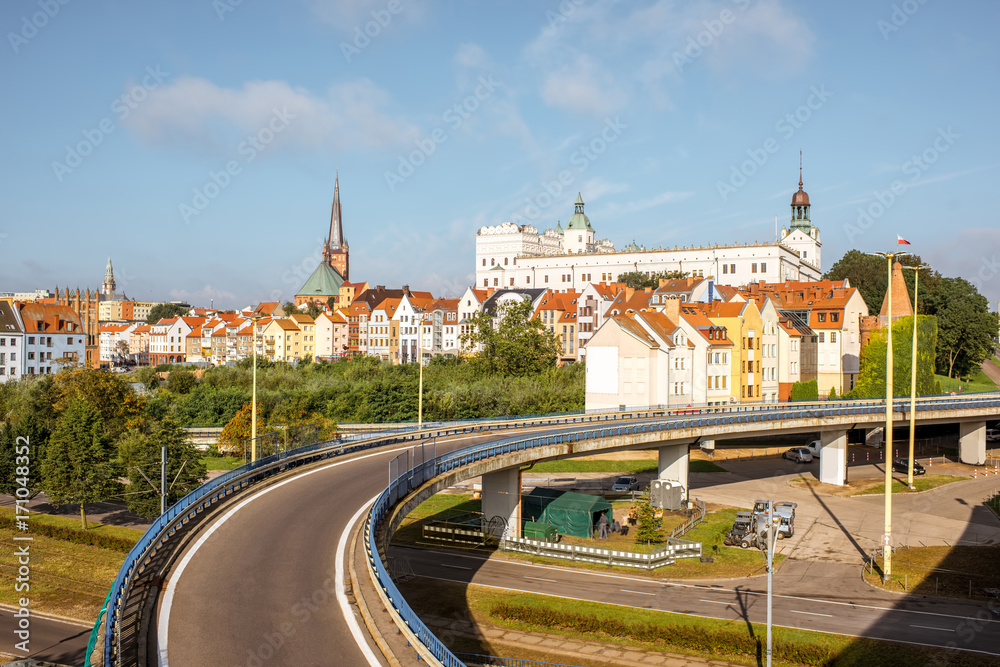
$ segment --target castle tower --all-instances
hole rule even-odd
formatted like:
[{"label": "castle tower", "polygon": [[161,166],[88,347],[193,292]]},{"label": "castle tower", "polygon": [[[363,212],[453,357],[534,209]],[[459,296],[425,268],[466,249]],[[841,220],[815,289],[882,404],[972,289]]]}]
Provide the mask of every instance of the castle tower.
[{"label": "castle tower", "polygon": [[109,256],[104,279],[101,288],[101,296],[103,300],[108,300],[112,299],[116,291],[116,285],[113,272],[112,262],[110,256]]},{"label": "castle tower", "polygon": [[595,231],[584,211],[584,202],[582,198],[582,194],[578,193],[574,213],[569,220],[566,228],[562,231],[563,237],[563,251],[568,254],[578,254],[586,252],[588,246],[594,243]]},{"label": "castle tower", "polygon": [[821,249],[820,232],[811,222],[811,208],[809,196],[803,188],[801,155],[800,151],[800,176],[798,184],[798,190],[793,194],[791,202],[791,218],[789,228],[782,228],[780,242],[798,252],[802,258],[817,268],[821,270]]},{"label": "castle tower", "polygon": [[349,276],[349,246],[343,234],[341,205],[339,191],[339,171],[335,179],[335,187],[331,213],[329,234],[323,252],[323,261],[338,272],[343,279],[347,280]]}]

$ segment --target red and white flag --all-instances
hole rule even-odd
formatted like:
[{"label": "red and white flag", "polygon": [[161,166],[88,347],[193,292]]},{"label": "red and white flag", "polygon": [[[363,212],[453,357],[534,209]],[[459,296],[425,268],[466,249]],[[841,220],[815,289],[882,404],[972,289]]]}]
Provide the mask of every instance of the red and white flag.
[{"label": "red and white flag", "polygon": [[905,239],[901,236],[897,234],[897,245],[910,245],[910,242]]}]

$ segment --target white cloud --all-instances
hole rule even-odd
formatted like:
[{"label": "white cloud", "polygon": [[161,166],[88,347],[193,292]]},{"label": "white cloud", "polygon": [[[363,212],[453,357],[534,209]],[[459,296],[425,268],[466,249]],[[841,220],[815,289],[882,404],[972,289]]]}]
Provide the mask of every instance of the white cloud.
[{"label": "white cloud", "polygon": [[544,101],[551,106],[577,113],[601,117],[611,115],[623,108],[627,103],[628,97],[624,90],[618,87],[610,73],[588,56],[580,53],[571,65],[564,66],[548,74],[542,86],[541,94]]},{"label": "white cloud", "polygon": [[288,119],[284,128],[275,133],[274,144],[321,150],[353,148],[375,148],[407,142],[417,135],[416,129],[408,122],[385,111],[390,102],[389,96],[368,79],[333,86],[325,95],[317,95],[283,81],[250,81],[239,89],[222,87],[201,77],[184,77],[150,92],[149,98],[122,122],[140,139],[153,145],[194,144],[215,151],[232,151],[237,143],[268,128],[276,117]]}]

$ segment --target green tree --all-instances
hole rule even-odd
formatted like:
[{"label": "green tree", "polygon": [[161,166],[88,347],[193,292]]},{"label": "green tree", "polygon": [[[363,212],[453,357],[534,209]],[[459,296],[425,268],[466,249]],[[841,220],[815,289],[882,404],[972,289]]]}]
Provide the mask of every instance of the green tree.
[{"label": "green tree", "polygon": [[285,314],[285,317],[291,316],[293,314],[300,312],[294,303],[294,301],[286,301],[282,304],[282,308]]},{"label": "green tree", "polygon": [[[248,403],[225,425],[217,440],[217,448],[223,455],[232,456],[242,456],[244,452],[244,444],[251,438],[252,430],[252,404]],[[266,425],[261,410],[258,408],[257,421],[257,437],[274,431]]]},{"label": "green tree", "polygon": [[313,301],[310,301],[307,306],[306,313],[314,319],[324,312],[322,308]]},{"label": "green tree", "polygon": [[114,495],[119,488],[117,466],[114,461],[115,453],[111,438],[107,434],[100,414],[83,399],[77,398],[68,407],[60,418],[48,444],[42,467],[43,486],[54,505],[73,502],[79,505],[82,528],[87,529],[85,504],[104,501]]},{"label": "green tree", "polygon": [[152,307],[146,319],[146,323],[151,325],[157,323],[162,319],[169,319],[175,317],[187,315],[189,309],[179,304],[169,303],[159,303]]},{"label": "green tree", "polygon": [[60,414],[75,400],[82,399],[95,409],[100,416],[107,435],[114,441],[127,429],[140,425],[145,420],[144,401],[135,394],[131,387],[122,376],[91,368],[81,368],[63,372],[56,376],[54,389],[59,394],[54,406]]},{"label": "green tree", "polygon": [[482,311],[472,317],[468,333],[461,335],[463,345],[470,347],[481,346],[481,350],[472,357],[471,361],[474,368],[483,373],[518,377],[535,374],[555,366],[560,349],[556,335],[547,331],[541,320],[534,316],[530,299],[505,301],[497,307],[494,316]]},{"label": "green tree", "polygon": [[187,394],[193,389],[197,382],[197,378],[193,372],[186,370],[171,370],[168,375],[166,388],[171,392],[182,395]]},{"label": "green tree", "polygon": [[[885,396],[887,330],[883,327],[872,334],[862,353],[859,378],[849,396],[860,398],[876,398]],[[893,325],[893,393],[897,396],[906,396],[910,394],[912,353],[913,317],[898,319]],[[934,393],[935,356],[937,331],[937,322],[934,317],[922,315],[917,318],[918,323],[917,394],[924,395]]]},{"label": "green tree", "polygon": [[997,316],[990,312],[987,299],[979,293],[975,286],[963,278],[940,278],[933,292],[926,297],[926,307],[929,313],[937,316],[937,367],[947,371],[949,377],[959,377],[967,375],[993,354],[994,346],[992,338],[998,331]]},{"label": "green tree", "polygon": [[671,270],[648,274],[644,272],[638,271],[634,271],[621,274],[617,277],[617,282],[622,282],[634,289],[639,290],[649,287],[655,289],[659,287],[659,282],[661,279],[670,280],[678,280],[687,278],[690,274],[689,272]]},{"label": "green tree", "polygon": [[338,297],[334,296],[330,296],[326,301],[327,306],[331,312],[335,312],[337,309],[337,303]]},{"label": "green tree", "polygon": [[34,416],[30,414],[15,423],[9,420],[0,428],[0,493],[14,495],[21,486],[28,489],[29,498],[38,494],[42,489],[42,465],[49,435],[41,426]]},{"label": "green tree", "polygon": [[664,537],[662,533],[662,517],[657,517],[656,512],[648,501],[641,501],[637,507],[637,525],[634,539],[636,544],[657,544],[664,542]]},{"label": "green tree", "polygon": [[199,452],[191,442],[187,434],[173,419],[168,417],[151,425],[147,431],[136,429],[128,432],[118,444],[118,456],[130,483],[125,488],[125,499],[130,510],[151,520],[160,515],[161,463],[161,447],[166,447],[166,485],[167,489],[165,506],[169,507],[202,483],[206,476],[206,469]]}]

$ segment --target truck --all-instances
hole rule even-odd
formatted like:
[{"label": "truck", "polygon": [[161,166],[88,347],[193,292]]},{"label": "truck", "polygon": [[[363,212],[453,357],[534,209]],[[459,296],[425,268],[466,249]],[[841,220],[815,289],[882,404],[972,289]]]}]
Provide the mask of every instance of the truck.
[{"label": "truck", "polygon": [[[763,550],[767,545],[768,500],[756,500],[752,512],[738,512],[732,528],[726,536],[723,544],[745,548],[755,547]],[[773,511],[777,526],[777,539],[794,536],[794,517],[797,504],[793,502],[782,501],[773,503]]]}]

